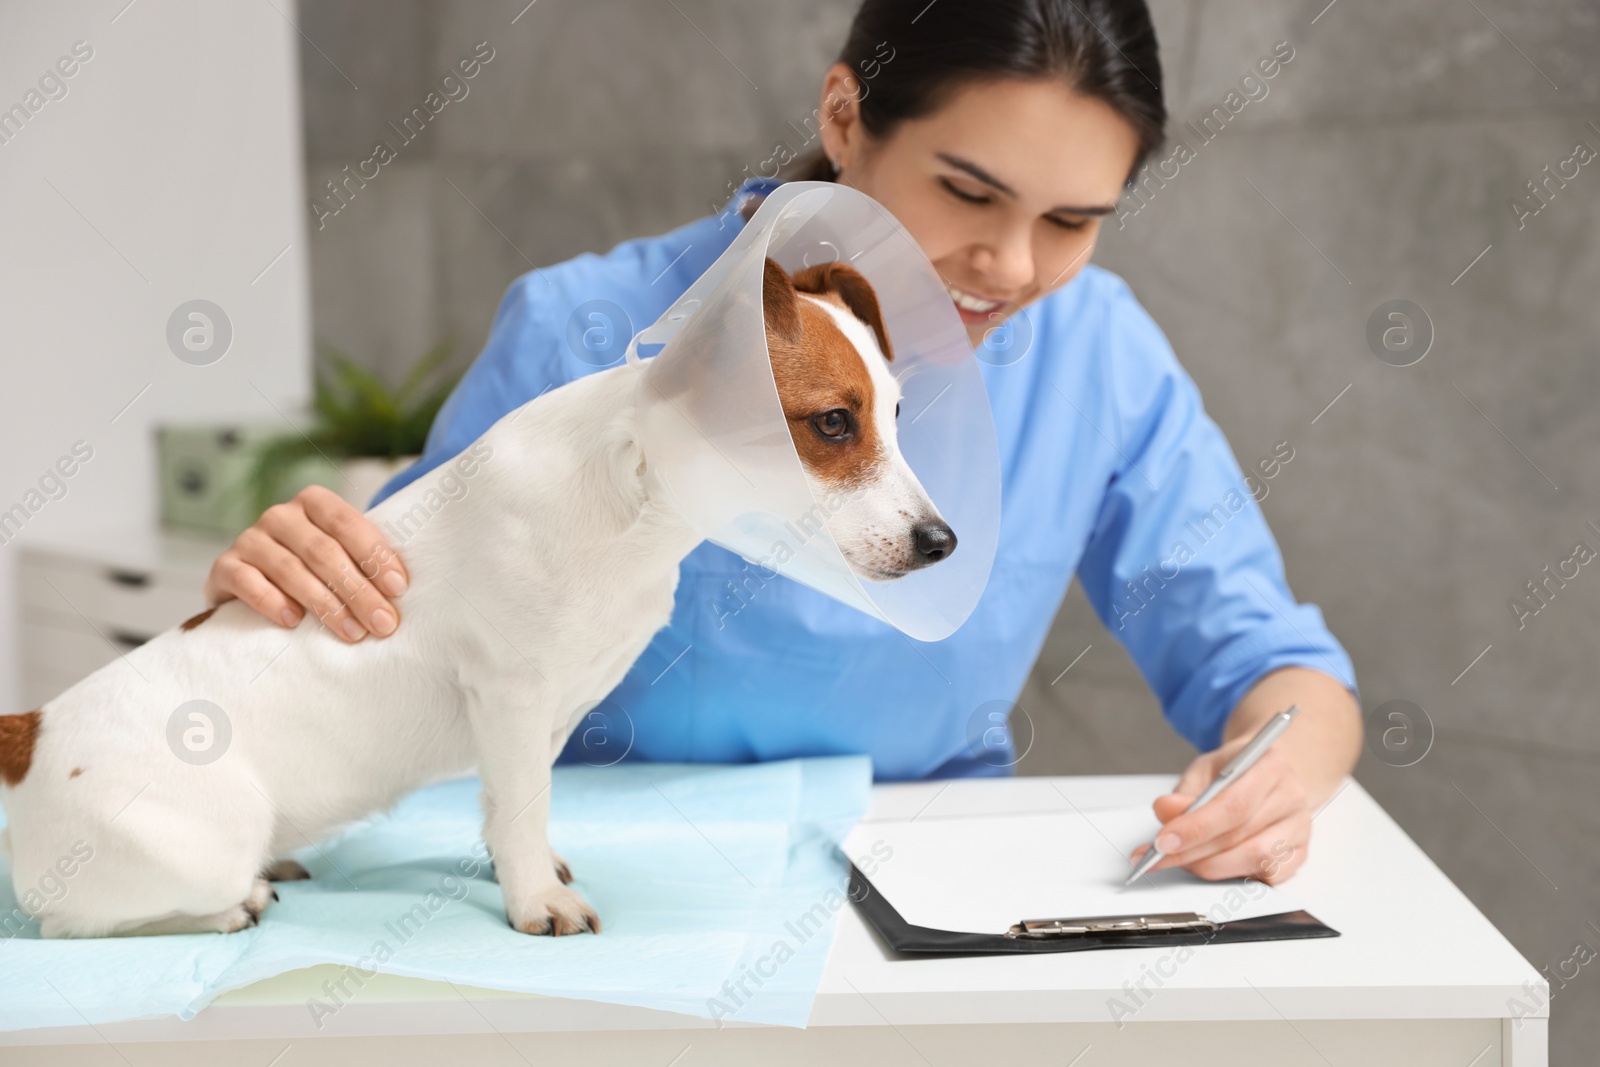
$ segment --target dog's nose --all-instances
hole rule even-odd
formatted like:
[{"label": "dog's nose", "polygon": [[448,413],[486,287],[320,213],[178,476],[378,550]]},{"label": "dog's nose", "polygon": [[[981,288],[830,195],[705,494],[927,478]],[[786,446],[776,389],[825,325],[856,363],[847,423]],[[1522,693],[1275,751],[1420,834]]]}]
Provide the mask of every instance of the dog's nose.
[{"label": "dog's nose", "polygon": [[913,530],[917,552],[923,563],[928,564],[940,561],[950,555],[956,547],[957,539],[950,527],[942,521],[920,523]]}]

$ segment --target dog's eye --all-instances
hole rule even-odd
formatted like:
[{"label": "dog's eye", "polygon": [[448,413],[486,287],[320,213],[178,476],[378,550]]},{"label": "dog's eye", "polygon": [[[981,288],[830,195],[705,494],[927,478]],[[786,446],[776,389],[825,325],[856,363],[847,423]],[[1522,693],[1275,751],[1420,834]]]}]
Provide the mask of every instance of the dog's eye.
[{"label": "dog's eye", "polygon": [[899,402],[897,402],[895,412],[895,417],[898,418],[900,411],[901,406]]},{"label": "dog's eye", "polygon": [[812,423],[817,432],[827,438],[838,439],[847,435],[850,428],[849,412],[841,408],[828,411],[813,417]]}]

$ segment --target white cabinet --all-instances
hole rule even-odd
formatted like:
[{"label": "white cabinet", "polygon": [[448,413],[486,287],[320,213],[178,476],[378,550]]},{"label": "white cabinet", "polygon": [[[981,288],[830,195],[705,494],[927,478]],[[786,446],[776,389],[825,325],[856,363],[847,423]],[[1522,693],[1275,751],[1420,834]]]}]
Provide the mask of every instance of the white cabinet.
[{"label": "white cabinet", "polygon": [[204,608],[202,585],[215,557],[227,546],[226,542],[180,534],[108,530],[103,533],[48,543],[21,544],[17,577],[24,706],[35,709],[105,663]]}]

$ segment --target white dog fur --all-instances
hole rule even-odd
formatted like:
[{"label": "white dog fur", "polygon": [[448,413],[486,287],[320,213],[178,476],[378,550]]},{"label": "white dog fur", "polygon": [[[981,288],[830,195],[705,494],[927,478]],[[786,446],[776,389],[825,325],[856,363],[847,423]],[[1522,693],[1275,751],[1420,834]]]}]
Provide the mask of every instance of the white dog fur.
[{"label": "white dog fur", "polygon": [[[649,494],[633,423],[640,372],[627,364],[586,375],[500,418],[469,450],[386,499],[367,516],[379,527],[413,529],[403,551],[412,586],[400,601],[406,620],[392,637],[345,644],[310,619],[286,632],[235,600],[152,639],[24,717],[0,718],[0,795],[9,821],[9,852],[18,896],[87,845],[64,893],[37,906],[44,937],[238,930],[252,923],[275,895],[264,873],[275,861],[395,802],[420,785],[477,768],[483,781],[484,832],[511,925],[524,932],[561,934],[600,929],[594,910],[564,879],[566,867],[547,844],[551,767],[582,709],[612,690],[671,614],[680,561],[701,540],[682,518]],[[846,556],[859,574],[883,581],[941,557],[917,553],[918,526],[949,531],[896,447],[894,421],[899,393],[875,300],[859,275],[837,263],[803,272],[812,295],[796,296],[790,277],[768,261],[767,319],[780,395],[814,489],[847,494],[836,520],[866,535],[846,541]],[[845,378],[870,382],[868,409],[859,411],[860,456],[822,468],[806,405],[838,393]],[[176,757],[167,736],[174,710],[197,697],[215,703],[227,716],[232,738],[222,758],[200,766]]]}]

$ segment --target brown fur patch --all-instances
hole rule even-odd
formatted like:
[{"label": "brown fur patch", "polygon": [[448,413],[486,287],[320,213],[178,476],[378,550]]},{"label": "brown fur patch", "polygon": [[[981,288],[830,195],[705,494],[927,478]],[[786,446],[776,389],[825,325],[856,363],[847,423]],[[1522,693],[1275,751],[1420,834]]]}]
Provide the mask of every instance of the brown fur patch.
[{"label": "brown fur patch", "polygon": [[184,632],[191,631],[209,619],[216,610],[213,606],[191,617],[180,624],[179,629]]},{"label": "brown fur patch", "polygon": [[[777,263],[766,260],[763,297],[770,358],[776,386],[793,441],[803,462],[815,477],[843,489],[868,476],[881,454],[882,446],[873,417],[875,391],[871,376],[862,356],[828,313],[796,295],[798,280],[808,285],[851,285],[849,275],[861,280],[876,318],[876,300],[857,271],[839,264],[824,264],[800,272],[793,282]],[[853,427],[847,440],[827,439],[814,428],[812,418],[839,407],[851,412]],[[831,288],[817,294],[855,311],[841,291]],[[859,289],[853,299],[861,301]]]},{"label": "brown fur patch", "polygon": [[0,781],[11,787],[17,786],[25,777],[30,767],[38,732],[41,715],[40,711],[36,710],[18,715],[0,716]]},{"label": "brown fur patch", "polygon": [[893,352],[875,292],[865,277],[852,266],[835,261],[820,264],[801,270],[794,275],[793,283],[796,290],[825,297],[850,311],[874,332],[886,361],[893,361]]},{"label": "brown fur patch", "polygon": [[795,287],[787,274],[775,261],[767,258],[764,263],[763,294],[763,308],[765,325],[769,334],[786,341],[799,341],[801,326]]}]

